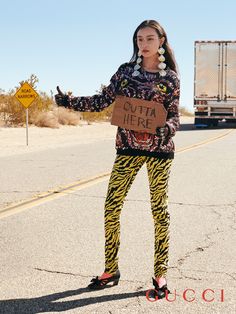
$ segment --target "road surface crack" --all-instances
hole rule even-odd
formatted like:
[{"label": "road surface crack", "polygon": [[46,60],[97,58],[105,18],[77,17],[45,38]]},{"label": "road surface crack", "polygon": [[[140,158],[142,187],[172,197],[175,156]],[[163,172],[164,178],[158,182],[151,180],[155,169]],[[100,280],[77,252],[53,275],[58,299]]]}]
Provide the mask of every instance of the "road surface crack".
[{"label": "road surface crack", "polygon": [[58,271],[45,269],[36,267],[34,269],[38,271],[40,271],[50,273],[58,274],[67,275],[74,276],[78,276],[86,278],[88,278],[91,276],[87,276],[79,274],[78,274],[67,272]]},{"label": "road surface crack", "polygon": [[[235,202],[234,204],[230,203],[222,204],[210,204],[192,203],[174,202],[169,201],[168,203],[174,205],[187,206],[206,207],[211,207],[216,208],[224,206],[235,206]],[[83,197],[100,199],[104,199],[107,197],[105,196],[94,195],[88,194],[81,194],[74,192],[72,195],[77,197]],[[135,202],[150,203],[150,200],[148,199],[139,199],[127,198],[126,197],[125,202]],[[65,194],[69,194],[71,195],[69,192],[62,192]]]},{"label": "road surface crack", "polygon": [[185,262],[187,258],[191,257],[193,253],[194,254],[197,253],[202,252],[209,248],[216,243],[213,240],[212,242],[211,236],[219,233],[223,233],[223,230],[219,230],[218,226],[216,230],[217,231],[210,232],[212,233],[205,234],[205,239],[202,241],[205,242],[209,241],[209,243],[203,246],[199,246],[195,248],[195,249],[188,252],[182,257],[177,260],[177,262],[179,265],[180,266]]},{"label": "road surface crack", "polygon": [[[194,273],[214,274],[219,274],[224,276],[228,276],[231,279],[235,281],[236,281],[236,275],[235,273],[231,273],[220,271],[209,271],[192,269],[188,269],[184,268],[180,269],[179,266],[174,266],[176,267],[171,267],[178,270],[182,277],[177,279],[186,279],[199,280],[199,281],[203,279],[201,278],[197,278],[191,277],[185,275],[184,272],[187,271]],[[205,278],[205,277],[203,278],[204,280]]]},{"label": "road surface crack", "polygon": [[[67,272],[52,270],[36,267],[34,267],[35,270],[44,272],[57,274],[68,275],[77,277],[90,278],[95,275],[84,275],[76,273]],[[129,283],[140,284],[146,284],[145,282],[138,280],[127,280],[121,279],[120,281]],[[138,291],[144,287],[142,286],[138,286],[137,291]]]}]

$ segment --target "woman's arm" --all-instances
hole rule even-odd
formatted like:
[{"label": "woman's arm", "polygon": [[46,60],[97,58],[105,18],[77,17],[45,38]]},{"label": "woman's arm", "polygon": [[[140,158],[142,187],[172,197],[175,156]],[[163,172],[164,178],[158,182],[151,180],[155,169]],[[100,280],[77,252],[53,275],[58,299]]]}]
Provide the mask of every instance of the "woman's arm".
[{"label": "woman's arm", "polygon": [[57,104],[63,106],[67,108],[73,109],[77,111],[88,112],[99,112],[103,110],[113,103],[115,99],[119,85],[120,78],[122,71],[123,65],[121,65],[117,71],[112,77],[108,86],[103,88],[100,94],[96,94],[92,96],[86,96],[76,97],[65,95],[65,99],[64,97],[63,101],[59,94],[55,95],[55,99]]},{"label": "woman's arm", "polygon": [[169,102],[167,117],[166,124],[168,128],[168,136],[169,136],[173,137],[178,129],[179,129],[180,124],[179,117],[179,108],[180,88],[180,82],[178,78],[176,76],[174,81],[173,88],[173,89]]},{"label": "woman's arm", "polygon": [[169,137],[173,137],[178,129],[180,124],[179,117],[179,108],[180,88],[180,82],[177,76],[175,76],[172,82],[172,88],[170,93],[169,96],[166,101],[167,103],[167,117],[166,124],[165,126],[161,128],[157,128],[157,135],[163,138]]}]

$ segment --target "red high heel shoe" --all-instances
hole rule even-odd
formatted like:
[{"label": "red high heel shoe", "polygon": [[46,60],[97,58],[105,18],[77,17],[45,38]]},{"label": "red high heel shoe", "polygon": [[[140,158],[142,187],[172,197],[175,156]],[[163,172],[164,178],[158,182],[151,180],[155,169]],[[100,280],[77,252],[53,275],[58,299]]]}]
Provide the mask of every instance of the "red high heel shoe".
[{"label": "red high heel shoe", "polygon": [[106,278],[102,279],[98,279],[99,277],[97,276],[91,280],[91,282],[88,286],[89,289],[93,289],[94,290],[99,289],[103,289],[108,283],[113,282],[113,286],[114,286],[118,285],[120,278],[120,273],[118,269],[111,277]]}]

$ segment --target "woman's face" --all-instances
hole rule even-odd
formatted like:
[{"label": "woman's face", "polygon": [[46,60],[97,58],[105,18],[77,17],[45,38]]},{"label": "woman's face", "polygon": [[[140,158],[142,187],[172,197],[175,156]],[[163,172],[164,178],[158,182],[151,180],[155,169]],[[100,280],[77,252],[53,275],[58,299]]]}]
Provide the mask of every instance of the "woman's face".
[{"label": "woman's face", "polygon": [[162,39],[159,38],[157,33],[156,30],[150,27],[146,27],[141,29],[137,32],[137,45],[142,56],[145,57],[151,57],[157,54],[157,51],[164,41],[164,37],[160,38]]}]

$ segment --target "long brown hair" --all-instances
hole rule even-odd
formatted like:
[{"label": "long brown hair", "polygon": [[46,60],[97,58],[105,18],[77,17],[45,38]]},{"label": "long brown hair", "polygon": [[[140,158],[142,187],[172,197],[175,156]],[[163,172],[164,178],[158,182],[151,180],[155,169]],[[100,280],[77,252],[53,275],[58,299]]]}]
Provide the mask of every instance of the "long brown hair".
[{"label": "long brown hair", "polygon": [[178,73],[178,67],[175,59],[174,54],[168,42],[167,35],[164,29],[163,28],[157,21],[153,20],[145,20],[137,27],[134,33],[133,38],[133,55],[130,61],[131,62],[135,62],[137,58],[139,49],[138,50],[137,41],[137,34],[139,30],[146,27],[150,27],[156,30],[157,33],[159,38],[166,37],[162,46],[165,50],[165,55],[164,53],[165,58],[165,62],[170,69],[177,73]]}]

